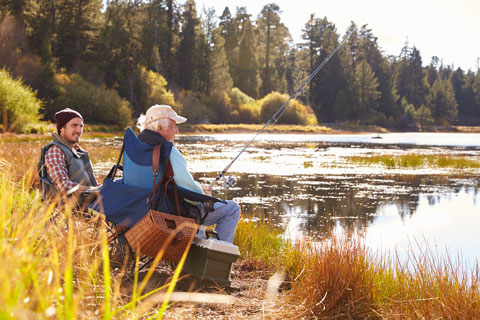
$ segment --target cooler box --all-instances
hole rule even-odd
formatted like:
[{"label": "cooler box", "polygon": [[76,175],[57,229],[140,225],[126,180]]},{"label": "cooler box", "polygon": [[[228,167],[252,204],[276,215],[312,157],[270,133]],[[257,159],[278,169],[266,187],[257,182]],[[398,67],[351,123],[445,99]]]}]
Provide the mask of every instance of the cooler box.
[{"label": "cooler box", "polygon": [[230,274],[232,269],[232,265],[240,255],[238,247],[228,242],[223,241],[211,238],[206,239],[204,235],[196,235],[193,241],[187,257],[182,271],[192,275],[203,280],[213,280],[217,282],[230,284]]}]

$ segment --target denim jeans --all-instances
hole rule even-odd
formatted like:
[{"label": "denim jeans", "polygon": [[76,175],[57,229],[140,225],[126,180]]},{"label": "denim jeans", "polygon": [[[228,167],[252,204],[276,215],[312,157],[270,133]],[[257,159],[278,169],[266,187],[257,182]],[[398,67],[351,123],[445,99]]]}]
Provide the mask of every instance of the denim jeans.
[{"label": "denim jeans", "polygon": [[[225,200],[228,202],[225,204],[217,201],[214,205],[214,211],[208,213],[205,220],[204,219],[203,225],[210,226],[216,224],[215,230],[218,234],[220,240],[232,243],[234,238],[236,229],[240,216],[240,207],[235,201],[231,200]],[[202,203],[199,207],[203,218],[205,215],[205,209]]]}]

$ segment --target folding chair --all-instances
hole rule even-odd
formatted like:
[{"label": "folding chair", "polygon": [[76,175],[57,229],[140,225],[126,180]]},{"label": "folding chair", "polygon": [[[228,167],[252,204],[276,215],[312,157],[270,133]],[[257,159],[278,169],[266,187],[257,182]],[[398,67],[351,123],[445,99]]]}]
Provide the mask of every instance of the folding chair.
[{"label": "folding chair", "polygon": [[[100,196],[97,201],[92,204],[90,208],[105,215],[107,221],[116,225],[118,231],[116,236],[119,243],[126,245],[131,249],[123,234],[143,217],[152,209],[166,213],[176,215],[180,209],[180,215],[188,216],[192,206],[185,199],[191,202],[225,202],[223,200],[188,190],[170,183],[166,186],[161,184],[156,188],[155,199],[161,199],[153,209],[150,204],[155,178],[155,174],[161,178],[165,172],[173,144],[168,142],[161,146],[158,168],[163,169],[159,172],[152,171],[153,146],[140,141],[131,129],[127,128],[123,140],[123,144],[117,161],[105,179],[99,191]],[[174,204],[175,192],[183,204],[179,208]],[[117,171],[124,171],[121,178],[116,179]],[[196,223],[201,224],[201,219]]]}]

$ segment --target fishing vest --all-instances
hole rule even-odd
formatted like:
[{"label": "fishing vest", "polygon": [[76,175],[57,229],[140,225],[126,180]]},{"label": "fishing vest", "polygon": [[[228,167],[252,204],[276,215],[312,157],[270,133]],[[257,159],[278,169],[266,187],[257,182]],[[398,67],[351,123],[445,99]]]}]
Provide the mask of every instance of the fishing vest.
[{"label": "fishing vest", "polygon": [[67,172],[68,176],[70,180],[86,186],[97,186],[97,182],[94,175],[93,168],[91,162],[89,158],[88,152],[82,149],[81,148],[77,150],[68,145],[55,133],[52,134],[53,141],[44,147],[45,153],[51,146],[55,145],[61,149],[65,156]]}]

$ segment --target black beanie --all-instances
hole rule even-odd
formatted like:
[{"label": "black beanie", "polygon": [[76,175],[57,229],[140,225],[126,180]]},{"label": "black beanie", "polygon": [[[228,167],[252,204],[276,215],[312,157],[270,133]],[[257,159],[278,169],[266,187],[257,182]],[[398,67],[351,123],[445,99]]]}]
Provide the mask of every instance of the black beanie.
[{"label": "black beanie", "polygon": [[65,108],[65,109],[59,111],[54,115],[56,122],[57,131],[60,135],[60,129],[64,127],[70,120],[77,117],[83,120],[83,118],[80,113],[76,111],[69,108]]}]

